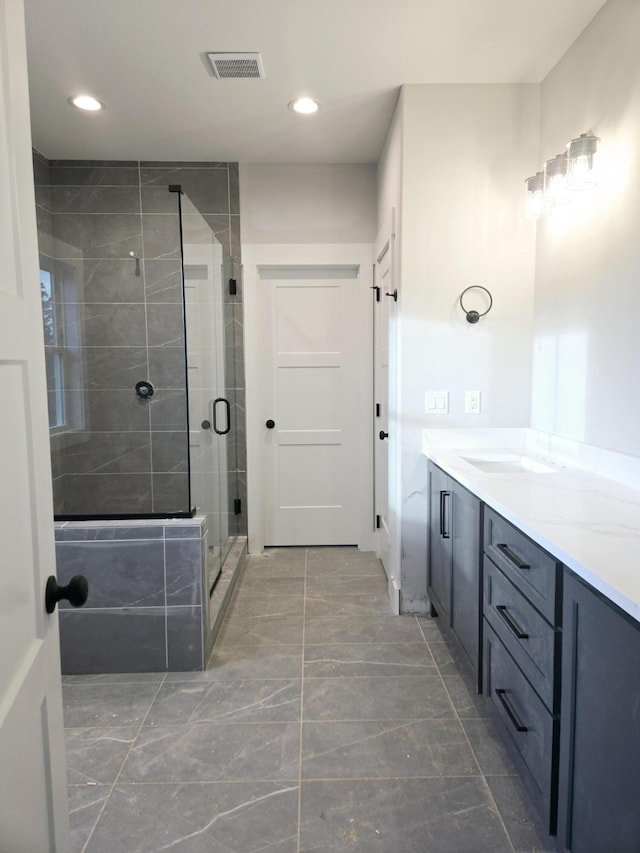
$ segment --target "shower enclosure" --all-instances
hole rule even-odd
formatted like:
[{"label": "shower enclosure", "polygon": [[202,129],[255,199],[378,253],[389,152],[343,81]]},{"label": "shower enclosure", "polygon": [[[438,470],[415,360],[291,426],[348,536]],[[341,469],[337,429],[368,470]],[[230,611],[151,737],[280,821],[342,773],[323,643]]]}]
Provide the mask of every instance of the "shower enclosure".
[{"label": "shower enclosure", "polygon": [[[48,161],[34,156],[40,251],[40,282],[45,340],[55,520],[57,527],[59,576],[64,548],[78,558],[77,540],[114,539],[119,535],[141,544],[137,557],[130,557],[131,572],[142,571],[143,542],[150,554],[158,536],[206,541],[205,574],[200,593],[192,577],[190,596],[169,589],[169,575],[176,574],[175,590],[184,582],[186,543],[179,554],[183,564],[172,568],[167,565],[169,545],[145,574],[151,576],[162,558],[166,590],[140,597],[140,580],[131,580],[138,598],[112,594],[101,601],[96,578],[93,610],[130,606],[145,601],[174,610],[184,620],[186,607],[204,607],[226,558],[243,525],[239,472],[243,459],[242,387],[241,311],[231,260],[233,199],[229,164],[167,164],[127,162]],[[126,562],[124,544],[115,556],[115,564]],[[205,635],[202,654],[206,662],[207,639]],[[60,618],[64,652],[64,621]],[[95,551],[85,561],[94,562]]]}]

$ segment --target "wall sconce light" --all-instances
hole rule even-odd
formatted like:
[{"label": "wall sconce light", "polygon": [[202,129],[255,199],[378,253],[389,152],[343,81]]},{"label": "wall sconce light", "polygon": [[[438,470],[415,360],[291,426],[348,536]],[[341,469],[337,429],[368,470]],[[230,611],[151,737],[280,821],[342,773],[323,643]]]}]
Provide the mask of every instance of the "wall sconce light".
[{"label": "wall sconce light", "polygon": [[571,140],[566,146],[566,151],[546,161],[543,170],[526,179],[526,216],[530,219],[539,219],[542,215],[551,213],[554,207],[570,204],[572,192],[592,188],[597,183],[594,159],[600,139],[589,132]]},{"label": "wall sconce light", "polygon": [[567,192],[567,179],[568,159],[566,151],[546,161],[544,169],[544,189],[545,205],[549,213],[554,206],[561,206],[569,203],[570,199]]},{"label": "wall sconce light", "polygon": [[540,171],[525,180],[526,186],[526,217],[529,219],[539,219],[544,212],[544,173]]},{"label": "wall sconce light", "polygon": [[589,189],[595,186],[597,182],[594,167],[594,156],[597,150],[599,138],[591,134],[584,133],[567,144],[568,163],[567,168],[567,189],[572,190],[580,190]]}]

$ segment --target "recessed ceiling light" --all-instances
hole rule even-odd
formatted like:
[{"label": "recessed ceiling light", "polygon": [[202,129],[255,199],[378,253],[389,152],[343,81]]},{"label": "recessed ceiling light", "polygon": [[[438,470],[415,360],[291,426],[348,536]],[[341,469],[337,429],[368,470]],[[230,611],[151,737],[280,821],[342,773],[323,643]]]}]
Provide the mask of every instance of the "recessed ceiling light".
[{"label": "recessed ceiling light", "polygon": [[294,111],[301,114],[312,114],[318,111],[320,107],[319,102],[309,97],[302,97],[293,100],[288,104],[289,108]]},{"label": "recessed ceiling light", "polygon": [[79,109],[89,111],[98,111],[104,108],[104,105],[97,99],[89,95],[80,95],[69,98],[69,103]]}]

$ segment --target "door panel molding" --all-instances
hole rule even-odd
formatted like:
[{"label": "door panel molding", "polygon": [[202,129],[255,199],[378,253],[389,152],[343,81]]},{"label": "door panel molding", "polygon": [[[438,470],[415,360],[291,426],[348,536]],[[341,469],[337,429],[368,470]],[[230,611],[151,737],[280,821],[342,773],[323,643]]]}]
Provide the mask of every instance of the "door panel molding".
[{"label": "door panel molding", "polygon": [[[373,244],[347,244],[331,245],[285,244],[263,245],[242,244],[245,302],[245,339],[247,414],[247,469],[249,553],[260,553],[264,547],[262,446],[265,428],[261,400],[261,380],[260,367],[263,357],[260,340],[260,286],[271,277],[283,280],[296,274],[294,269],[307,268],[310,277],[327,278],[327,273],[337,278],[358,273],[353,283],[358,295],[358,320],[354,334],[357,339],[357,370],[360,377],[357,398],[358,423],[357,470],[357,546],[363,550],[374,550],[374,542],[371,521],[373,506],[372,430],[373,394],[371,375],[372,351],[372,319],[370,309],[370,287],[372,283]],[[327,366],[335,363],[333,355],[324,353]]]}]

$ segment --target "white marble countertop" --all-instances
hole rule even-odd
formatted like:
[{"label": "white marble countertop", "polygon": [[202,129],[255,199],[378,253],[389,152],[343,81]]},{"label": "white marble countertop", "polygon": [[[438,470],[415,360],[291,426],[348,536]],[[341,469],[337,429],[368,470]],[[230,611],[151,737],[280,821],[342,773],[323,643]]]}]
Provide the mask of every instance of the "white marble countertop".
[{"label": "white marble countertop", "polygon": [[[507,519],[636,620],[640,621],[640,490],[532,449],[531,434],[528,430],[434,430],[424,430],[423,451],[425,455],[483,501]],[[515,473],[487,473],[468,459],[516,459],[520,455],[543,464],[553,470],[543,473],[527,470]]]}]

